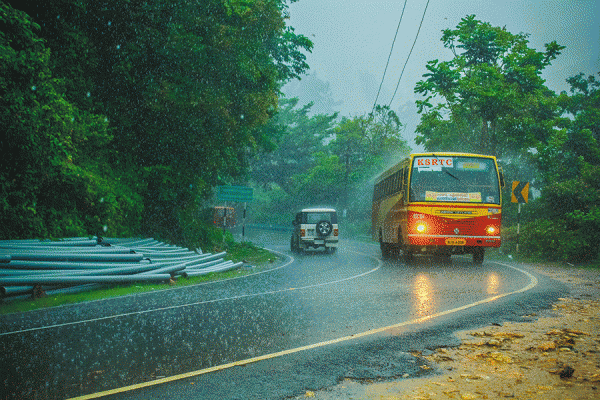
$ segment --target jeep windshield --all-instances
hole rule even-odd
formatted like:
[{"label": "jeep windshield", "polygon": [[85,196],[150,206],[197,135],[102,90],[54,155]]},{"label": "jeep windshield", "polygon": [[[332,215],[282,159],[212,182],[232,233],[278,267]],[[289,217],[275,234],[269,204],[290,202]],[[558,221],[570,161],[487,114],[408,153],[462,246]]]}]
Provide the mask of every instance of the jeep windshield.
[{"label": "jeep windshield", "polygon": [[315,223],[315,224],[322,220],[326,220],[332,223],[337,223],[336,216],[336,212],[307,212],[309,213],[304,213],[304,215],[302,223],[308,223],[310,224]]}]

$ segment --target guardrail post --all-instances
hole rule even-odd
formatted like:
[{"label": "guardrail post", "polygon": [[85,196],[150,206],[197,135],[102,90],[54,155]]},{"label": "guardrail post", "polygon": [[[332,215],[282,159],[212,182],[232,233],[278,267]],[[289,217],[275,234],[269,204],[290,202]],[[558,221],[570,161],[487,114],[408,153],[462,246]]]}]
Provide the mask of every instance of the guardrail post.
[{"label": "guardrail post", "polygon": [[37,284],[33,286],[33,288],[31,298],[34,299],[46,297],[47,295],[43,289],[41,285]]}]

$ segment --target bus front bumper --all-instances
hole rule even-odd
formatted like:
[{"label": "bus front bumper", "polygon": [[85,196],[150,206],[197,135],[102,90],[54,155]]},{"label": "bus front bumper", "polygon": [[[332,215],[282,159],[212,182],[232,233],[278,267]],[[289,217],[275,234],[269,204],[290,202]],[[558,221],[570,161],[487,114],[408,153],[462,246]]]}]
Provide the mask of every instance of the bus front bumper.
[{"label": "bus front bumper", "polygon": [[501,236],[459,236],[437,235],[408,234],[408,244],[412,246],[429,246],[440,247],[444,246],[457,247],[465,246],[466,247],[500,247],[501,243]]}]

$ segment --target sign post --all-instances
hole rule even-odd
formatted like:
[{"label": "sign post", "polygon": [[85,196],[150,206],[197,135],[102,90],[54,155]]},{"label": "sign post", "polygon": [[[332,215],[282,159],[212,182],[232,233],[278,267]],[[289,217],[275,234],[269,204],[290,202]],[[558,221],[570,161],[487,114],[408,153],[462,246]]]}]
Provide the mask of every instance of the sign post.
[{"label": "sign post", "polygon": [[245,238],[245,228],[246,212],[247,202],[253,201],[253,188],[249,187],[241,186],[217,186],[217,197],[219,201],[243,202],[244,204],[243,220],[242,231],[242,237]]},{"label": "sign post", "polygon": [[528,203],[529,186],[529,182],[512,181],[511,203],[518,203],[517,235],[516,252],[517,254],[519,251],[520,222],[521,204]]}]

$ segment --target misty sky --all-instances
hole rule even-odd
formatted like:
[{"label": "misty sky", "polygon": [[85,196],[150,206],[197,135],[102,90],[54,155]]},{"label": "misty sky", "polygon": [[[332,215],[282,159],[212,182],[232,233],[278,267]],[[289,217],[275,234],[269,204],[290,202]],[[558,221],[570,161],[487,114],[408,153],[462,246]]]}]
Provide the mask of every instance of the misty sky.
[{"label": "misty sky", "polygon": [[[465,15],[475,14],[478,19],[496,26],[505,26],[510,33],[529,33],[530,47],[544,51],[544,44],[554,40],[567,47],[543,74],[549,88],[557,92],[569,89],[564,79],[582,72],[588,75],[600,72],[600,0],[431,0],[417,41],[393,101],[392,96],[402,69],[414,40],[427,0],[408,0],[378,103],[389,105],[397,111],[407,126],[406,137],[412,141],[414,128],[419,119],[414,104],[413,88],[425,72],[426,62],[434,59],[451,60],[452,54],[440,41],[442,29],[454,28]],[[290,5],[290,24],[298,33],[309,37],[314,43],[313,53],[306,56],[311,69],[309,73],[330,84],[334,100],[344,102],[338,107],[342,115],[351,117],[371,112],[404,4],[403,0],[300,0]]]}]

